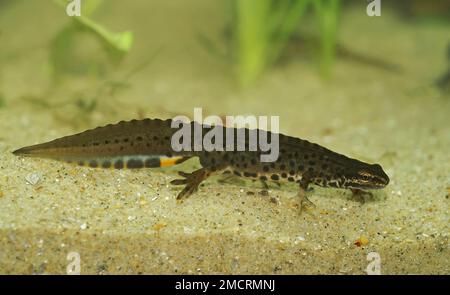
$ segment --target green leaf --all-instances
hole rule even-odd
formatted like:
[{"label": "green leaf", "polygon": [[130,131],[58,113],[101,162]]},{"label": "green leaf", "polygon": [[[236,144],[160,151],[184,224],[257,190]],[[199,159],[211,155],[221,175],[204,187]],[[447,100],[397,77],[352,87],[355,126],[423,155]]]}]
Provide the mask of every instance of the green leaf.
[{"label": "green leaf", "polygon": [[[88,17],[91,13],[97,9],[99,5],[104,1],[100,0],[90,0],[83,5],[87,16],[86,17],[82,12],[82,16],[75,16],[71,18],[79,24],[84,28],[90,31],[100,39],[113,53],[113,55],[120,57],[131,49],[133,42],[134,37],[131,31],[118,32],[118,33],[110,31],[105,28],[101,25],[92,20]],[[67,4],[64,0],[54,0],[55,3],[65,8]]]}]

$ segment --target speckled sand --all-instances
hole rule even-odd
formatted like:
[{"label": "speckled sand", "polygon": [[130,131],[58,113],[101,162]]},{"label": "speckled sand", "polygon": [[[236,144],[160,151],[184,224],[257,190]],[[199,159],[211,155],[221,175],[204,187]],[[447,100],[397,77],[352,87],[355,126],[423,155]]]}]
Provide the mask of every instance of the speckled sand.
[{"label": "speckled sand", "polygon": [[[352,62],[337,60],[332,80],[325,81],[320,78],[313,62],[296,56],[268,73],[252,88],[240,92],[234,85],[221,61],[205,52],[197,43],[196,34],[202,29],[211,34],[219,32],[224,22],[223,7],[208,1],[197,1],[188,4],[184,1],[157,2],[131,1],[125,8],[122,1],[111,1],[111,11],[98,13],[96,19],[113,29],[129,28],[137,34],[135,47],[123,66],[110,74],[117,80],[163,44],[164,49],[155,62],[131,79],[131,87],[119,92],[112,98],[106,94],[99,100],[97,109],[87,117],[80,117],[72,103],[65,103],[55,109],[30,103],[30,97],[43,98],[50,103],[69,102],[77,95],[92,96],[102,81],[77,77],[52,87],[48,72],[48,41],[66,22],[66,17],[47,1],[25,1],[0,11],[0,91],[5,105],[0,110],[0,273],[66,273],[68,252],[75,251],[81,254],[81,272],[87,274],[171,274],[175,273],[230,274],[364,274],[368,262],[365,258],[370,251],[381,255],[381,272],[385,274],[450,274],[449,227],[450,159],[450,98],[428,85],[448,66],[444,53],[448,40],[448,26],[412,25],[400,21],[387,9],[379,19],[368,19],[362,7],[345,11],[339,39],[348,47],[400,64],[405,70],[400,75]],[[47,160],[17,158],[10,153],[14,149],[120,120],[142,117],[173,117],[176,113],[191,114],[194,106],[201,106],[207,114],[237,114],[280,115],[281,132],[311,140],[341,153],[367,161],[380,163],[391,178],[390,186],[362,202],[354,199],[348,191],[316,188],[309,195],[317,207],[300,215],[294,186],[272,187],[268,196],[262,196],[260,184],[234,179],[212,178],[194,195],[180,204],[174,200],[179,189],[169,185],[179,170],[189,171],[199,166],[195,159],[175,168],[137,171],[94,170]],[[354,242],[360,238],[367,244],[359,247]]]}]

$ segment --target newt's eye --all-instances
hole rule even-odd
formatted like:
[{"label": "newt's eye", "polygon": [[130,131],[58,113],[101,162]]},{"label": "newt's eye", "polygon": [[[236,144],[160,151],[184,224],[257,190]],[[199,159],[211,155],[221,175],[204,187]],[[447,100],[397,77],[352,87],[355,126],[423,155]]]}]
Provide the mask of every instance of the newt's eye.
[{"label": "newt's eye", "polygon": [[372,175],[366,171],[360,171],[357,173],[365,179],[370,177]]}]

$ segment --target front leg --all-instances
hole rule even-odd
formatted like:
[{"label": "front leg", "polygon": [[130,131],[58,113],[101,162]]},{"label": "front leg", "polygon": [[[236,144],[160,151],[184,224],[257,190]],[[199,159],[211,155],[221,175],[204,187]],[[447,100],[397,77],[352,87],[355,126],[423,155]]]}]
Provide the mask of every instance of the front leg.
[{"label": "front leg", "polygon": [[363,204],[366,202],[366,198],[364,197],[373,198],[373,194],[370,192],[365,191],[360,189],[355,189],[351,188],[352,196],[354,199],[362,204]]}]

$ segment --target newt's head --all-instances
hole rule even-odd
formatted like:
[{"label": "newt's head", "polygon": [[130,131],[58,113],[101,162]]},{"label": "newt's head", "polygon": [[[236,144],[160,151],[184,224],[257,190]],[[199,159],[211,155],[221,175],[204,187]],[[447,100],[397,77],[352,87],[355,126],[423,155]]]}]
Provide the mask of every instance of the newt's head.
[{"label": "newt's head", "polygon": [[368,164],[364,163],[364,165],[359,165],[356,167],[349,173],[345,175],[345,186],[349,188],[356,189],[380,189],[385,187],[389,182],[389,178],[382,168],[379,164]]}]

